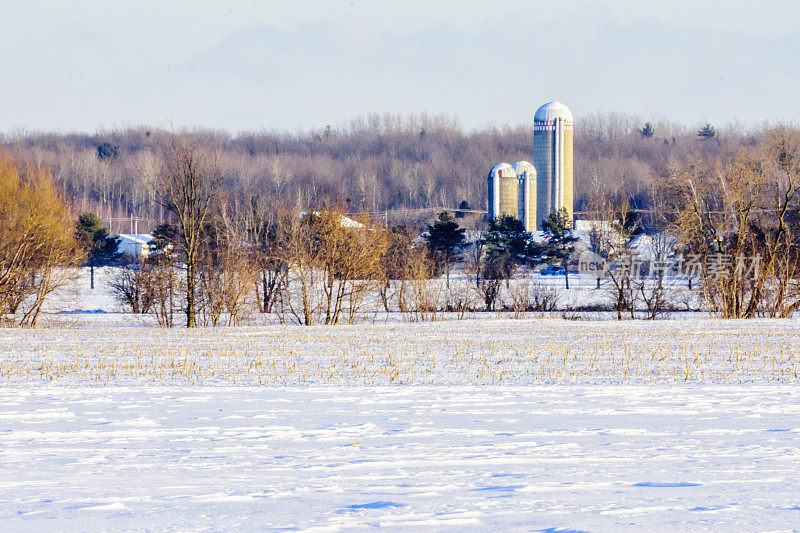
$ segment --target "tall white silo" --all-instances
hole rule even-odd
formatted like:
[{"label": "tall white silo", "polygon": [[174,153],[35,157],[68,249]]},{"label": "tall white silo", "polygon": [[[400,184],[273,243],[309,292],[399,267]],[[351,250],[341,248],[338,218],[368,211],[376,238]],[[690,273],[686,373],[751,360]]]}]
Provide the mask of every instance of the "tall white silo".
[{"label": "tall white silo", "polygon": [[537,174],[537,191],[536,228],[541,229],[541,223],[549,214],[562,208],[566,209],[571,225],[574,217],[573,196],[573,116],[568,107],[561,103],[553,101],[543,105],[536,111],[534,119],[534,164]]}]

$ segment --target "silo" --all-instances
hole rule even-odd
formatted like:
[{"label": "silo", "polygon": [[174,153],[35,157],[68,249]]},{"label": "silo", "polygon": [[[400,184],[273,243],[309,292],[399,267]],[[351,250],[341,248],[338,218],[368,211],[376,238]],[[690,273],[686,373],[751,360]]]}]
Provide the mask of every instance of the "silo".
[{"label": "silo", "polygon": [[520,161],[512,165],[518,177],[518,218],[523,224],[526,231],[532,231],[536,230],[536,224],[537,220],[536,215],[537,174],[534,165],[526,161]]},{"label": "silo", "polygon": [[537,173],[537,194],[536,227],[541,230],[541,223],[549,214],[562,208],[566,209],[571,225],[573,218],[573,118],[571,111],[564,104],[553,101],[542,106],[536,111],[534,119],[534,163]]},{"label": "silo", "polygon": [[488,192],[488,215],[490,219],[498,218],[504,215],[518,216],[518,191],[517,175],[512,166],[506,163],[503,163],[493,166],[487,178]]}]

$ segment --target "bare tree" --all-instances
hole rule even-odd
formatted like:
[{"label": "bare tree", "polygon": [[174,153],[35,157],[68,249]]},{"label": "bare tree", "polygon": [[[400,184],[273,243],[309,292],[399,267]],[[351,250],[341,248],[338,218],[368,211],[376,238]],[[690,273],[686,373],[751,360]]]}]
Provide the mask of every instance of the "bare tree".
[{"label": "bare tree", "polygon": [[702,265],[702,291],[711,312],[723,318],[748,318],[756,315],[760,299],[757,287],[752,278],[734,275],[735,259],[754,254],[753,226],[754,216],[759,207],[759,198],[765,179],[763,168],[754,149],[741,149],[730,153],[722,161],[706,159],[697,155],[690,155],[679,167],[673,167],[674,176],[683,184],[685,203],[678,223],[688,254]]},{"label": "bare tree", "polygon": [[[618,320],[622,320],[623,312],[628,312],[631,318],[634,318],[638,293],[634,280],[641,275],[641,263],[633,244],[639,225],[628,203],[615,204],[603,199],[595,209],[597,219],[590,235],[592,251],[605,261],[606,292],[616,313]],[[601,283],[598,277],[598,289]]]},{"label": "bare tree", "polygon": [[675,306],[678,287],[675,278],[679,273],[678,262],[679,241],[674,232],[675,208],[674,202],[678,200],[671,188],[663,186],[651,189],[652,207],[640,216],[641,226],[648,228],[648,234],[641,236],[639,247],[645,256],[646,264],[642,272],[642,276],[634,280],[637,292],[645,306],[648,319],[655,319]]},{"label": "bare tree", "polygon": [[765,156],[767,171],[767,178],[765,186],[765,212],[769,214],[768,219],[760,224],[763,229],[763,253],[765,257],[764,273],[770,280],[760,279],[761,291],[770,293],[765,300],[764,313],[772,317],[790,317],[800,306],[800,290],[797,280],[800,275],[800,211],[798,191],[800,187],[800,131],[782,125],[767,132],[767,139],[765,145]]},{"label": "bare tree", "polygon": [[798,201],[797,190],[800,185],[800,131],[781,126],[767,131],[765,141],[755,146],[727,151],[721,160],[693,154],[672,166],[670,176],[683,186],[684,200],[678,225],[688,252],[694,255],[702,267],[702,290],[710,311],[723,318],[751,318],[757,316],[788,317],[800,306],[796,280],[799,275],[797,242],[798,228]]},{"label": "bare tree", "polygon": [[281,237],[280,218],[277,213],[282,210],[268,207],[266,199],[262,194],[250,194],[247,200],[247,207],[245,217],[246,234],[252,246],[252,262],[257,271],[254,289],[258,310],[263,313],[272,313],[276,304],[288,280],[288,265],[283,258]]},{"label": "bare tree", "polygon": [[644,262],[638,276],[631,280],[634,292],[637,293],[645,307],[647,314],[646,319],[654,320],[667,311],[672,305],[671,296],[674,283],[670,278],[678,273],[675,270],[676,263],[675,256],[677,248],[677,239],[664,231],[650,235],[642,236],[639,245],[644,254]]},{"label": "bare tree", "polygon": [[169,147],[164,157],[163,166],[159,182],[162,205],[177,218],[179,230],[179,242],[186,264],[186,325],[191,328],[196,326],[196,307],[198,252],[203,236],[203,230],[222,175],[218,165],[216,153],[204,146],[196,139],[184,133],[180,135],[173,135]]},{"label": "bare tree", "polygon": [[439,317],[440,304],[442,296],[445,290],[440,280],[435,275],[435,266],[432,258],[426,253],[418,253],[412,255],[408,265],[407,273],[408,278],[398,294],[398,306],[407,322],[434,321]]},{"label": "bare tree", "polygon": [[508,294],[509,306],[514,318],[521,318],[525,312],[551,312],[556,310],[560,296],[559,291],[554,287],[550,286],[531,280],[526,274],[513,281],[509,286],[507,290]]},{"label": "bare tree", "polygon": [[204,325],[217,326],[226,314],[228,325],[238,325],[248,316],[252,301],[250,296],[257,277],[255,258],[251,251],[252,246],[246,241],[246,232],[243,227],[237,227],[224,209],[204,228],[204,241],[200,248],[202,260],[198,267],[200,290],[200,307]]},{"label": "bare tree", "polygon": [[142,264],[143,278],[147,286],[146,293],[148,298],[149,310],[156,318],[158,323],[161,327],[173,327],[175,323],[175,314],[180,296],[185,291],[180,279],[173,259],[169,255],[161,254],[147,260]]}]

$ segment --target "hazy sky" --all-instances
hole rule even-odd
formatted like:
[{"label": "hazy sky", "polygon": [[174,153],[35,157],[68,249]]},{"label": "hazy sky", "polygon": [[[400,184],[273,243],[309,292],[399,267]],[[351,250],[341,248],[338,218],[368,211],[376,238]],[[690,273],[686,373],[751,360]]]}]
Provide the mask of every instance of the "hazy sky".
[{"label": "hazy sky", "polygon": [[0,0],[4,23],[0,41],[0,130],[95,130],[142,124],[215,127],[229,130],[258,129],[295,130],[334,124],[372,111],[454,113],[466,128],[528,122],[539,104],[556,98],[571,107],[578,120],[583,112],[626,111],[688,122],[800,120],[800,2],[793,0],[739,1],[735,0],[459,1],[442,0],[262,1],[64,1]]}]

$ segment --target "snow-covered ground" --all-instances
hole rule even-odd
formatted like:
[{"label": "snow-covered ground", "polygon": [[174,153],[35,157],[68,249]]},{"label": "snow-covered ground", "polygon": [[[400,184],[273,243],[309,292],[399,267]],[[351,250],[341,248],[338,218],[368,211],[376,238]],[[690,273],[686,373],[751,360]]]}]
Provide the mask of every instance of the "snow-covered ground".
[{"label": "snow-covered ground", "polygon": [[163,387],[33,388],[0,390],[0,465],[0,522],[5,530],[310,530],[328,531],[393,527],[407,531],[428,530],[576,531],[663,530],[771,531],[795,529],[800,521],[800,390],[791,385],[722,385],[582,386],[504,387],[331,387],[299,388]]},{"label": "snow-covered ground", "polygon": [[123,313],[103,287],[108,272],[100,271],[97,290],[89,292],[87,280],[57,298],[39,330],[0,329],[0,530],[306,530],[329,531],[392,527],[403,531],[563,531],[676,530],[763,531],[798,530],[800,522],[800,320],[718,321],[692,314],[678,320],[616,322],[549,318],[508,319],[482,313],[480,319],[407,324],[400,319],[333,327],[265,326],[188,330],[149,328],[150,319]]},{"label": "snow-covered ground", "polygon": [[0,384],[23,386],[46,384],[75,385],[130,385],[134,384],[326,386],[339,385],[477,385],[710,383],[800,383],[800,332],[797,320],[754,320],[572,321],[560,319],[484,319],[422,323],[361,324],[352,326],[274,326],[202,329],[99,326],[45,328],[33,330],[0,329],[0,350],[4,355],[0,370]]}]

